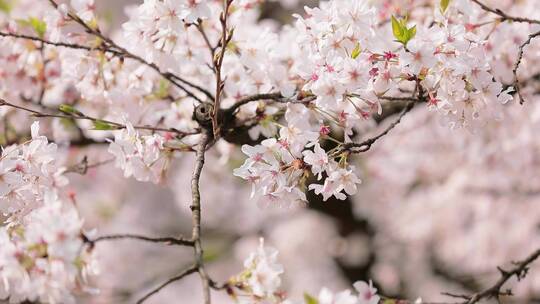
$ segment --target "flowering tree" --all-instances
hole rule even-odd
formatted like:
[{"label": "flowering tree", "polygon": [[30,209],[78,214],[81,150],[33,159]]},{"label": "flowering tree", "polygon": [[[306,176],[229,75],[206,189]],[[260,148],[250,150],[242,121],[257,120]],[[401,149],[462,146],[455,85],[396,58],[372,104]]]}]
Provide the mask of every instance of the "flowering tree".
[{"label": "flowering tree", "polygon": [[[395,252],[396,243],[403,242],[406,249],[437,247],[435,257],[453,266],[467,260],[468,268],[484,272],[509,259],[525,258],[500,271],[493,282],[478,286],[473,293],[454,293],[439,289],[454,301],[471,304],[513,295],[507,281],[525,278],[532,263],[540,256],[538,226],[540,215],[531,202],[538,199],[539,142],[534,137],[540,111],[536,104],[539,75],[536,37],[540,35],[540,10],[534,1],[426,0],[391,1],[329,0],[293,16],[292,26],[261,19],[263,0],[147,0],[126,10],[129,19],[118,29],[108,27],[104,17],[98,16],[94,0],[0,0],[0,79],[2,118],[2,155],[0,159],[0,208],[4,217],[0,232],[0,297],[11,303],[74,303],[94,294],[100,260],[95,248],[103,242],[127,239],[192,248],[189,267],[135,299],[139,303],[145,302],[172,283],[197,273],[202,283],[203,303],[211,303],[211,290],[232,302],[331,304],[422,303],[421,299],[409,301],[381,293],[368,278],[353,283],[354,290],[335,293],[321,285],[320,293],[305,293],[304,299],[290,296],[282,285],[283,266],[279,263],[277,250],[261,242],[245,260],[244,267],[225,280],[215,280],[207,269],[202,240],[203,208],[225,212],[230,226],[250,225],[231,221],[246,210],[222,211],[220,204],[229,182],[210,190],[201,179],[207,156],[219,155],[221,166],[216,174],[233,174],[251,187],[250,204],[263,208],[250,212],[270,216],[277,207],[291,213],[315,200],[329,201],[326,210],[336,221],[367,217],[381,239],[390,236],[397,241],[379,245],[380,252]],[[136,234],[98,234],[85,224],[79,212],[78,192],[67,189],[72,175],[79,174],[91,180],[92,169],[117,167],[126,178],[164,185],[183,158],[189,160],[191,190],[172,184],[173,191],[190,192],[191,229],[191,236],[153,237]],[[488,263],[473,260],[476,242],[455,252],[456,240],[443,229],[475,226],[463,218],[470,216],[492,224],[462,231],[475,237],[505,221],[517,207],[509,203],[522,195],[533,197],[512,222],[523,221],[515,232],[519,256],[501,254]],[[495,212],[482,217],[472,202],[506,195]],[[381,254],[378,274],[384,290],[391,290],[389,275],[379,275],[392,264],[390,256]],[[222,166],[231,161],[238,146],[245,157],[232,171]],[[361,200],[343,214],[327,211],[354,200]],[[521,293],[530,299],[540,291],[538,284]],[[457,169],[449,159],[457,156],[462,161]],[[445,208],[425,202],[439,201],[446,199]],[[293,7],[296,1],[281,1],[280,6]],[[293,242],[287,232],[280,238]],[[505,247],[496,242],[489,249]],[[217,191],[212,201],[204,198]]]}]

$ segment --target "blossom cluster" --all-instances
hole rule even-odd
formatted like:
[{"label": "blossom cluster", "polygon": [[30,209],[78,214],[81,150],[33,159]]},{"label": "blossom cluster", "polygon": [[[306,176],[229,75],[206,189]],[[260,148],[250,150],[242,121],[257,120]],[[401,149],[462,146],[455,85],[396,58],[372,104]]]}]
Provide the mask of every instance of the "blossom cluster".
[{"label": "blossom cluster", "polygon": [[305,188],[309,173],[317,174],[319,181],[324,173],[327,177],[322,185],[313,183],[309,185],[309,189],[313,189],[317,194],[322,194],[325,201],[331,196],[343,200],[346,196],[342,193],[343,189],[348,195],[356,194],[356,185],[361,182],[354,172],[354,166],[347,165],[346,161],[338,163],[320,146],[319,139],[328,135],[328,128],[322,124],[319,131],[314,131],[310,121],[310,112],[304,105],[298,104],[289,105],[286,113],[287,127],[280,128],[279,139],[272,138],[264,140],[260,145],[254,146],[244,145],[241,150],[249,157],[240,168],[235,170],[234,174],[252,182],[252,196],[257,195],[258,202],[263,206],[289,204],[296,201],[306,201],[305,193],[301,189]]},{"label": "blossom cluster", "polygon": [[[225,81],[223,107],[232,104],[241,97],[278,90],[284,97],[299,98],[305,94],[314,96],[314,100],[301,104],[291,103],[287,106],[253,103],[242,106],[236,116],[239,121],[254,121],[248,133],[254,139],[276,137],[254,148],[258,150],[271,149],[264,163],[249,161],[236,173],[252,182],[264,206],[273,201],[281,205],[296,201],[305,201],[304,190],[310,189],[327,199],[331,196],[341,199],[353,194],[359,181],[353,167],[347,164],[347,155],[329,152],[324,155],[325,141],[343,132],[344,142],[350,142],[357,132],[370,127],[372,115],[382,114],[382,102],[388,97],[425,99],[430,107],[442,113],[453,126],[470,126],[491,112],[497,115],[501,104],[511,100],[510,88],[503,91],[503,85],[493,78],[481,32],[467,25],[466,18],[476,18],[475,11],[459,9],[461,5],[452,5],[443,12],[438,6],[431,15],[417,21],[413,35],[401,43],[395,41],[397,37],[392,24],[381,22],[382,9],[370,6],[366,1],[335,1],[322,2],[318,8],[306,8],[307,17],[297,16],[295,27],[285,27],[279,32],[272,26],[256,22],[257,15],[256,4],[248,1],[234,4],[229,17],[232,39],[226,51],[223,66]],[[195,124],[189,115],[197,101],[187,96],[176,97],[170,86],[161,82],[148,66],[140,66],[131,61],[125,63],[109,53],[85,53],[81,50],[65,49],[61,57],[53,56],[56,69],[62,85],[57,91],[65,97],[73,86],[80,92],[73,97],[80,109],[87,113],[103,116],[104,111],[96,111],[96,104],[103,106],[111,117],[124,116],[130,121],[139,121],[145,124],[193,130]],[[127,49],[163,70],[181,74],[186,79],[209,91],[216,84],[212,70],[217,43],[221,36],[220,19],[222,3],[198,1],[148,1],[129,11],[129,21],[123,25],[120,41]],[[159,181],[165,168],[158,153],[163,143],[160,135],[134,140],[128,137],[139,138],[135,131],[123,130],[111,147],[124,174],[142,181]],[[58,22],[48,22],[47,34],[72,41],[86,41],[84,37],[68,35],[65,24],[71,9],[84,21],[95,20],[94,1],[71,1],[71,6],[62,5],[51,13]],[[325,177],[323,185],[307,184],[309,168],[318,178]],[[145,146],[154,146],[148,154],[142,150]],[[278,121],[284,111],[285,126]],[[195,97],[204,98],[204,94],[193,91]],[[137,100],[136,107],[124,100]]]},{"label": "blossom cluster", "polygon": [[55,160],[57,147],[55,143],[49,143],[47,137],[39,135],[39,122],[33,122],[31,129],[31,134],[32,138],[27,143],[20,145],[13,145],[3,149],[0,163],[2,178],[0,197],[1,201],[0,211],[4,214],[16,217],[24,216],[32,210],[39,206],[39,202],[38,198],[44,197],[45,193],[51,189],[56,189],[65,185],[69,182],[63,175],[64,168],[59,168]]},{"label": "blossom cluster", "polygon": [[[302,169],[308,167],[320,178],[323,171],[327,176],[324,185],[309,184],[308,189],[312,189],[326,200],[333,195],[340,200],[346,197],[342,191],[350,195],[355,194],[359,180],[350,166],[336,165],[331,158],[347,156],[324,151],[321,147],[324,137],[316,138],[316,125],[309,123],[309,115],[318,117],[319,125],[326,123],[342,131],[345,143],[350,142],[355,132],[369,126],[367,119],[382,112],[381,104],[385,99],[398,98],[418,99],[427,103],[428,107],[437,111],[448,121],[451,127],[475,127],[495,118],[500,118],[501,106],[514,98],[509,94],[514,90],[511,86],[505,89],[502,83],[494,78],[486,51],[484,38],[465,22],[457,22],[468,18],[471,13],[455,6],[443,9],[438,7],[432,18],[420,22],[413,26],[406,25],[406,21],[392,17],[392,25],[380,26],[376,9],[361,1],[345,1],[335,0],[321,3],[320,7],[306,9],[307,17],[298,17],[295,29],[301,56],[295,59],[291,72],[304,80],[301,89],[317,96],[313,103],[297,112],[304,116],[299,120],[286,118],[287,125],[280,128],[277,141],[284,147],[293,146],[292,151],[276,149],[270,153],[263,148],[276,141],[268,141],[253,148],[246,147],[242,150],[250,157],[237,173],[242,177],[257,185],[258,193],[277,201],[292,201],[286,193],[294,192],[291,187],[301,188],[305,186],[300,178],[303,174]],[[268,157],[262,163],[257,161],[264,152],[267,156],[279,156],[276,164],[285,164],[284,167],[269,165]],[[314,145],[314,152],[308,150],[303,153],[307,159],[301,160],[294,153]],[[293,159],[297,170],[290,170]],[[405,38],[401,36],[404,30],[410,34]],[[303,196],[295,195],[294,200],[302,200]],[[281,196],[279,189],[288,189]],[[286,113],[292,113],[290,105]]]},{"label": "blossom cluster", "polygon": [[2,190],[0,194],[2,215],[7,216],[6,224],[0,227],[0,298],[6,298],[15,303],[27,300],[51,303],[75,303],[73,292],[84,290],[86,285],[86,275],[94,272],[93,258],[82,237],[82,221],[73,203],[66,203],[58,197],[58,190],[67,184],[67,179],[63,176],[64,168],[59,167],[56,158],[56,144],[48,142],[47,138],[39,135],[39,125],[36,121],[32,126],[32,138],[27,142],[20,145],[13,145],[4,149],[0,158],[1,176],[0,186]]},{"label": "blossom cluster", "polygon": [[[244,263],[245,268],[243,272],[237,276],[232,278],[228,283],[233,288],[230,292],[231,296],[239,300],[239,303],[266,303],[287,304],[302,303],[294,300],[288,299],[285,292],[279,290],[281,283],[281,276],[284,271],[283,266],[277,261],[278,251],[274,248],[264,246],[264,238],[261,238],[259,246],[255,252],[251,253]],[[346,290],[336,293],[327,288],[322,288],[317,298],[313,297],[308,294],[304,295],[307,303],[328,304],[338,303],[343,304],[377,304],[381,298],[377,293],[377,289],[373,287],[372,281],[367,282],[359,281],[353,284],[357,294],[353,293],[349,290]]]},{"label": "blossom cluster", "polygon": [[115,156],[116,166],[122,169],[126,178],[133,176],[136,180],[143,181],[152,181],[157,183],[161,178],[163,173],[166,169],[166,157],[163,152],[164,138],[158,134],[142,136],[136,131],[129,122],[124,130],[118,131],[115,135],[115,140],[109,145],[109,152]]},{"label": "blossom cluster", "polygon": [[392,19],[392,34],[390,24],[380,27],[376,9],[361,1],[332,1],[323,3],[317,8],[307,9],[307,18],[299,17],[297,24],[298,40],[303,56],[296,61],[296,70],[306,82],[302,89],[309,90],[317,96],[316,105],[323,110],[334,112],[344,111],[350,118],[367,115],[370,109],[380,113],[380,102],[386,97],[404,96],[400,91],[409,90],[414,94],[420,87],[426,94],[428,105],[448,116],[453,126],[468,126],[483,115],[512,99],[510,87],[503,92],[503,85],[498,81],[494,80],[485,50],[486,40],[467,23],[461,20],[469,18],[471,13],[456,5],[442,13],[437,8],[433,18],[423,21],[432,25],[417,24],[409,28],[413,34],[404,41],[399,35],[400,20]]}]

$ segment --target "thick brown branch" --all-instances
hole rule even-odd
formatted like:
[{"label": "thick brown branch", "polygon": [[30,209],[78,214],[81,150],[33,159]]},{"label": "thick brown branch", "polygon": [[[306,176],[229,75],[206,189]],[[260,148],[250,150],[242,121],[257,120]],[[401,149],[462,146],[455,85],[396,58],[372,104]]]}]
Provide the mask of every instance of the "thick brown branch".
[{"label": "thick brown branch", "polygon": [[239,100],[233,105],[227,109],[226,108],[223,112],[225,113],[225,117],[234,115],[237,110],[242,106],[254,101],[267,100],[279,101],[283,99],[283,96],[279,92],[277,93],[258,94],[254,95],[248,96]]},{"label": "thick brown branch", "polygon": [[226,114],[224,116],[230,115],[234,115],[235,112],[242,106],[255,101],[265,101],[263,100],[269,101],[291,103],[308,103],[314,100],[317,96],[298,97],[298,99],[293,99],[285,97],[279,92],[275,92],[273,93],[269,93],[257,94],[245,97],[239,100],[233,105],[222,111]]},{"label": "thick brown branch", "polygon": [[205,160],[206,147],[211,140],[210,132],[213,132],[208,129],[204,129],[201,136],[199,144],[196,150],[196,162],[191,181],[192,200],[192,204],[190,207],[192,211],[192,239],[194,243],[195,262],[202,282],[204,303],[206,304],[210,304],[210,280],[205,270],[203,262],[203,251],[201,241],[201,203],[200,188],[199,184],[201,175]]}]

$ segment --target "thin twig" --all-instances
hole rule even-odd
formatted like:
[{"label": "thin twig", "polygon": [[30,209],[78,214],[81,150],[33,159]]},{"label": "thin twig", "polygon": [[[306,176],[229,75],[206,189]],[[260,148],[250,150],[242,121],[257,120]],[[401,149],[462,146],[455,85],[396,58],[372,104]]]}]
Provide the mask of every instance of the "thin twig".
[{"label": "thin twig", "polygon": [[422,101],[418,98],[408,97],[398,97],[386,96],[382,96],[378,98],[381,99],[391,101],[409,101],[418,102]]},{"label": "thin twig", "polygon": [[519,280],[525,278],[529,269],[530,264],[531,264],[540,257],[540,247],[523,260],[518,262],[514,262],[515,267],[509,270],[505,270],[499,267],[498,268],[501,276],[494,285],[470,297],[464,304],[474,304],[479,302],[484,299],[494,298],[498,299],[502,295],[510,295],[512,294],[510,289],[503,291],[501,290],[504,284],[511,278],[515,276]]},{"label": "thin twig", "polygon": [[360,143],[346,143],[341,146],[340,152],[347,151],[354,153],[360,153],[368,151],[372,146],[376,142],[381,138],[386,135],[399,124],[404,116],[413,109],[416,102],[415,100],[409,102],[401,112],[396,120],[389,125],[383,132]]},{"label": "thin twig", "polygon": [[198,30],[203,38],[211,55],[212,60],[213,60],[215,55],[216,47],[212,45],[206,32],[204,29],[202,22],[204,22],[202,20],[198,20],[197,24],[195,25]]},{"label": "thin twig", "polygon": [[88,171],[88,169],[95,168],[111,163],[115,160],[114,158],[96,162],[91,164],[88,163],[88,158],[85,156],[80,162],[67,168],[64,172],[65,173],[77,173],[83,175],[85,175]]},{"label": "thin twig", "polygon": [[509,15],[501,10],[497,8],[493,8],[488,6],[482,2],[478,0],[471,0],[478,5],[485,11],[490,12],[499,16],[502,22],[503,21],[511,21],[521,23],[540,24],[540,20],[526,18],[513,16]]},{"label": "thin twig", "polygon": [[513,69],[514,84],[514,88],[517,94],[520,99],[520,104],[523,104],[525,100],[524,99],[521,93],[521,89],[520,87],[521,85],[519,81],[517,73],[520,65],[522,61],[524,53],[524,48],[531,43],[532,40],[537,37],[540,36],[540,31],[536,32],[528,35],[528,39],[520,45],[516,62],[515,63]]},{"label": "thin twig", "polygon": [[218,139],[220,131],[219,119],[221,100],[225,83],[222,77],[222,68],[225,55],[228,43],[230,42],[233,36],[233,32],[231,29],[229,32],[227,21],[228,21],[229,9],[233,1],[234,0],[223,0],[223,11],[220,17],[221,26],[222,34],[221,32],[220,48],[220,52],[214,55],[213,62],[216,79],[216,90],[212,117],[213,131],[214,137]]},{"label": "thin twig", "polygon": [[129,239],[157,243],[164,243],[170,245],[177,245],[194,247],[194,241],[183,238],[165,237],[149,237],[140,235],[130,234],[114,234],[112,235],[107,235],[101,236],[89,241],[91,243],[97,243],[103,241],[108,241]]},{"label": "thin twig", "polygon": [[171,278],[164,282],[144,296],[135,303],[140,304],[144,302],[153,295],[157,293],[165,287],[172,283],[177,281],[195,272],[198,270],[197,265],[192,265],[191,267],[182,272],[176,276]]},{"label": "thin twig", "polygon": [[[76,114],[67,113],[69,114],[63,114],[66,112],[54,113],[48,113],[42,112],[25,107],[14,104],[0,98],[0,106],[7,106],[30,113],[35,117],[44,117],[57,118],[79,120],[88,120],[94,122],[100,122],[109,125],[113,129],[124,129],[128,127],[125,124],[97,118],[90,116],[84,114],[79,112]],[[164,128],[141,125],[137,126],[133,126],[134,129],[162,132],[169,132],[177,134],[179,136],[183,136],[194,135],[199,133],[198,131],[186,132],[181,131],[173,128]]]},{"label": "thin twig", "polygon": [[88,51],[94,51],[94,50],[103,52],[110,53],[116,56],[123,56],[122,53],[115,50],[109,49],[102,46],[98,47],[91,47],[83,45],[73,43],[59,42],[54,42],[37,37],[33,36],[26,35],[14,33],[8,33],[0,31],[0,36],[5,37],[9,37],[17,39],[23,39],[42,43],[43,44],[58,47],[63,47],[67,48],[83,50]]}]

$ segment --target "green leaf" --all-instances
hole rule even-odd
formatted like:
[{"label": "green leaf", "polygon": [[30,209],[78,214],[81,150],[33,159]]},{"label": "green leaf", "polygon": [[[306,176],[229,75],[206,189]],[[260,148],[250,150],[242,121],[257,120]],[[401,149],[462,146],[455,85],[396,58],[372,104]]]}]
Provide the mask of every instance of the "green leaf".
[{"label": "green leaf", "polygon": [[352,59],[355,59],[360,55],[361,51],[361,47],[359,42],[357,42],[354,49],[353,50],[351,54]]},{"label": "green leaf", "polygon": [[28,24],[32,27],[38,36],[38,37],[43,38],[46,32],[47,28],[47,26],[45,22],[39,19],[34,17],[30,17],[28,20]]},{"label": "green leaf", "polygon": [[392,28],[393,34],[397,41],[401,43],[406,46],[406,45],[409,41],[415,37],[416,33],[416,26],[414,26],[410,28],[407,27],[407,18],[402,19],[398,20],[393,15],[391,18]]},{"label": "green leaf", "polygon": [[84,114],[73,107],[73,106],[65,104],[63,104],[59,106],[59,111],[60,111],[67,114],[72,114],[78,116],[84,116]]},{"label": "green leaf", "polygon": [[416,36],[416,25],[414,26],[413,27],[408,29],[408,38],[407,42],[408,41],[412,39]]},{"label": "green leaf", "polygon": [[109,123],[102,120],[95,120],[94,123],[94,130],[102,130],[100,131],[114,130],[118,129],[116,126],[112,125]]},{"label": "green leaf", "polygon": [[304,299],[306,304],[319,304],[318,300],[312,296],[307,293],[304,293]]},{"label": "green leaf", "polygon": [[401,22],[400,22],[393,16],[391,16],[391,21],[393,34],[395,38],[399,41],[402,36],[403,36],[403,28]]},{"label": "green leaf", "polygon": [[12,5],[11,1],[5,0],[0,0],[0,11],[4,12],[4,13],[8,14],[10,13],[12,9]]},{"label": "green leaf", "polygon": [[411,39],[415,37],[416,35],[416,25],[414,26],[410,29],[409,28],[410,32],[412,32]]},{"label": "green leaf", "polygon": [[444,14],[448,8],[449,5],[451,0],[441,0],[440,3],[441,12]]}]

